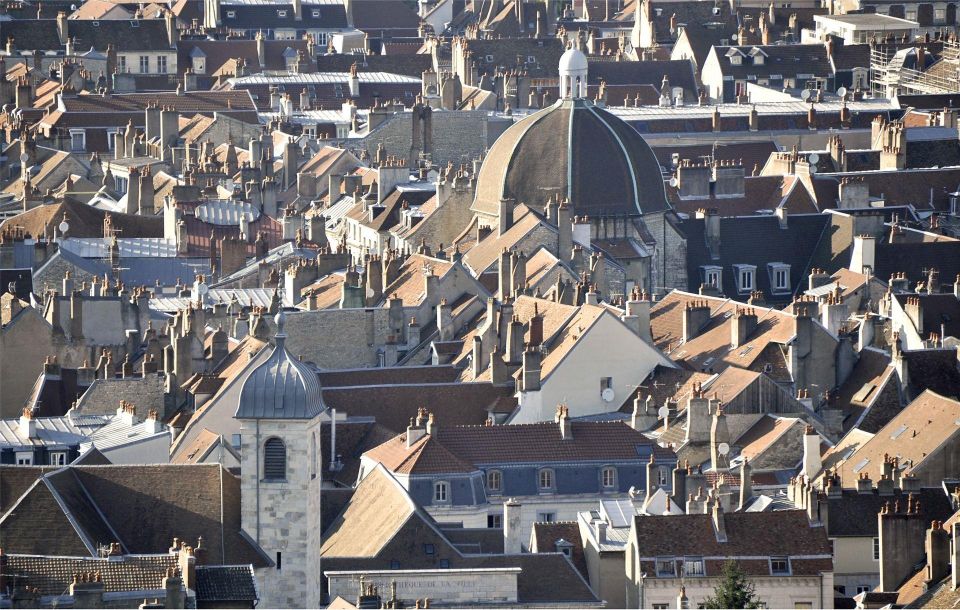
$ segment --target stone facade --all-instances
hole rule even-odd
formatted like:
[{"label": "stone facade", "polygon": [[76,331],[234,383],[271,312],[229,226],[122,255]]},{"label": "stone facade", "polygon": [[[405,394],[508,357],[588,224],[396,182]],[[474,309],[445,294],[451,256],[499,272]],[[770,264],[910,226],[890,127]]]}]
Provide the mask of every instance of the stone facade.
[{"label": "stone facade", "polygon": [[482,599],[485,603],[506,604],[518,602],[518,577],[521,571],[519,567],[454,569],[444,570],[338,571],[327,572],[331,599],[338,597],[354,601],[362,583],[375,585],[383,598],[387,598],[395,582],[396,598],[411,608],[425,593],[429,591],[430,602],[439,605],[471,605]]},{"label": "stone facade", "polygon": [[[244,420],[241,425],[241,521],[243,530],[259,545],[275,565],[257,570],[256,575],[261,596],[260,603],[265,607],[310,607],[319,604],[319,596],[308,599],[308,573],[313,571],[319,548],[312,555],[310,548],[311,530],[318,529],[319,521],[318,502],[309,501],[310,493],[319,493],[319,443],[319,417],[312,420]],[[263,474],[263,449],[265,441],[276,437],[283,441],[286,452],[286,475],[284,479],[264,479]]]}]

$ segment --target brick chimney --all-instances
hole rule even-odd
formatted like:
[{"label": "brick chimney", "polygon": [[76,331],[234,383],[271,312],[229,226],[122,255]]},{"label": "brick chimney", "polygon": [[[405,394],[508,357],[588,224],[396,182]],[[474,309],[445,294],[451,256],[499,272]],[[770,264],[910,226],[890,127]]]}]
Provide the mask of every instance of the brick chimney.
[{"label": "brick chimney", "polygon": [[645,488],[645,502],[649,502],[649,500],[658,488],[657,481],[658,481],[657,472],[658,468],[655,462],[654,454],[652,452],[646,465]]},{"label": "brick chimney", "polygon": [[925,549],[926,555],[926,576],[925,581],[931,586],[941,581],[951,572],[949,564],[951,559],[950,552],[950,538],[949,534],[940,521],[934,521],[926,533]]},{"label": "brick chimney", "polygon": [[753,308],[740,308],[738,307],[731,318],[731,347],[735,349],[740,347],[746,344],[750,336],[756,328],[758,324],[758,318]]},{"label": "brick chimney", "polygon": [[415,420],[412,417],[406,430],[406,445],[408,448],[412,446],[424,436],[426,435],[425,420],[427,416],[426,409],[421,407]]},{"label": "brick chimney", "polygon": [[803,439],[803,456],[801,474],[806,476],[811,479],[815,477],[820,471],[822,466],[820,448],[821,444],[821,440],[820,436],[812,426],[807,425],[804,432]]},{"label": "brick chimney", "polygon": [[75,573],[73,576],[73,580],[68,589],[69,594],[73,599],[73,606],[76,608],[100,608],[104,607],[103,601],[104,585],[100,571],[93,572]]},{"label": "brick chimney", "polygon": [[709,441],[710,435],[711,422],[709,408],[709,399],[705,396],[699,383],[695,383],[691,395],[688,399],[687,408],[687,427],[685,441],[695,443],[704,443]]},{"label": "brick chimney", "polygon": [[23,410],[20,418],[17,432],[19,436],[25,440],[37,438],[36,421],[35,419],[36,415],[35,411],[30,407],[25,407]]},{"label": "brick chimney", "polygon": [[740,492],[738,510],[743,512],[752,498],[752,470],[746,457],[745,457],[741,466],[740,481]]},{"label": "brick chimney", "polygon": [[711,511],[711,519],[714,531],[717,541],[722,543],[727,541],[727,536],[725,526],[724,511],[719,499],[713,499]]},{"label": "brick chimney", "polygon": [[904,309],[906,314],[916,329],[918,334],[922,337],[925,331],[923,321],[923,307],[921,299],[918,297],[913,296],[907,297]]},{"label": "brick chimney", "polygon": [[541,387],[541,369],[542,355],[538,346],[528,345],[523,353],[522,362],[521,384],[520,391],[524,392],[539,391]]}]

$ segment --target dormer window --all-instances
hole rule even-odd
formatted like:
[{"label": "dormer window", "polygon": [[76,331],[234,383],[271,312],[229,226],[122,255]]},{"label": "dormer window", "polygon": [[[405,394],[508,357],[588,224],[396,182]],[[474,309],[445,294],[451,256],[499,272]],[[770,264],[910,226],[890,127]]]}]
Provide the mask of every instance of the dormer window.
[{"label": "dormer window", "polygon": [[434,504],[445,504],[449,502],[449,484],[445,481],[439,481],[434,484]]},{"label": "dormer window", "polygon": [[721,285],[722,273],[721,267],[717,266],[701,266],[702,278],[702,283],[708,286],[712,286],[719,289]]},{"label": "dormer window", "polygon": [[487,490],[491,493],[498,493],[502,491],[502,473],[498,470],[491,470],[487,472],[486,480],[487,478]]},{"label": "dormer window", "polygon": [[782,263],[770,263],[768,266],[769,268],[771,289],[774,293],[783,292],[789,292],[791,288],[790,281],[790,265]]},{"label": "dormer window", "polygon": [[753,63],[756,65],[763,65],[764,63],[764,55],[760,54],[758,54],[753,57]]},{"label": "dormer window", "polygon": [[313,18],[319,18],[320,16],[320,10],[316,9],[314,9],[311,14]]},{"label": "dormer window", "polygon": [[738,54],[730,57],[730,63],[733,65],[738,65],[738,66],[742,64],[742,57]]},{"label": "dormer window", "polygon": [[752,265],[734,265],[738,293],[744,294],[755,290],[755,280],[756,266]]},{"label": "dormer window", "polygon": [[538,488],[541,493],[549,493],[555,491],[554,470],[547,468],[539,469],[538,476]]},{"label": "dormer window", "polygon": [[655,565],[657,577],[676,577],[676,565],[674,559],[671,557],[661,557],[656,559]]},{"label": "dormer window", "polygon": [[783,556],[779,557],[771,557],[770,562],[770,570],[772,575],[787,575],[791,574],[789,557]]},{"label": "dormer window", "polygon": [[281,18],[286,18],[287,16],[287,10],[278,10],[277,13],[278,17]]},{"label": "dormer window", "polygon": [[226,12],[226,17],[230,19],[234,19],[236,16],[236,12],[231,10]]}]

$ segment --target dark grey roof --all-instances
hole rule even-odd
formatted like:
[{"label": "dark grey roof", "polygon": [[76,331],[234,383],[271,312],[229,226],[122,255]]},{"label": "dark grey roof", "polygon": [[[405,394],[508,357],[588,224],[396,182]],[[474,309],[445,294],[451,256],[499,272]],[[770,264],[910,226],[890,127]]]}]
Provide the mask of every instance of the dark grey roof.
[{"label": "dark grey roof", "polygon": [[197,582],[197,588],[196,592],[198,601],[205,602],[258,601],[258,596],[253,567],[248,565],[240,566],[197,566],[196,572]]},{"label": "dark grey roof", "polygon": [[[175,257],[152,258],[148,257],[122,257],[121,262],[120,279],[127,285],[144,285],[153,286],[158,280],[162,286],[175,286],[178,281],[186,281],[200,273],[206,273],[209,269],[209,259],[196,257],[187,258]],[[105,274],[112,276],[113,272],[109,263],[100,259],[85,258],[65,249],[59,249],[44,266],[51,264],[54,260],[62,259],[82,270],[94,275],[101,276]]]},{"label": "dark grey roof", "polygon": [[243,384],[235,417],[239,419],[311,419],[325,409],[322,397],[317,371],[291,354],[285,347],[286,336],[284,332],[285,314],[281,311],[276,317],[277,328],[276,345],[268,360],[252,371]]},{"label": "dark grey roof", "polygon": [[[256,4],[224,4],[220,4],[220,16],[223,26],[232,29],[261,29],[295,28],[299,30],[316,29],[336,29],[348,27],[344,4],[304,4],[302,8],[301,19],[297,20],[294,13],[293,4],[276,4],[272,3]],[[314,11],[318,11],[317,16],[314,16]]]},{"label": "dark grey roof", "polygon": [[[896,502],[906,505],[906,495],[898,490],[891,496],[881,496],[874,490],[868,493],[859,493],[855,490],[845,489],[841,497],[828,499],[828,509],[827,530],[830,537],[846,536],[871,537],[878,537],[878,522],[875,515],[889,502],[891,506]],[[914,494],[919,500],[921,515],[927,525],[934,520],[944,521],[954,512],[949,498],[942,488],[924,488]]]}]

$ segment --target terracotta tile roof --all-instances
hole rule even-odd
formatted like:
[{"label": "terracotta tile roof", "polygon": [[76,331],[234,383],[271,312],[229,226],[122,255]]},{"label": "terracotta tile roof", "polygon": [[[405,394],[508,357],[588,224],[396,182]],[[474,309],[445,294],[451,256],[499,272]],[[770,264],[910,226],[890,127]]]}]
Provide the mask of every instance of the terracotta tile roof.
[{"label": "terracotta tile roof", "polygon": [[577,344],[582,336],[586,335],[595,323],[604,315],[611,315],[602,307],[584,304],[579,307],[574,315],[563,328],[559,335],[551,339],[547,343],[548,351],[541,364],[541,378],[545,380]]},{"label": "terracotta tile roof", "polygon": [[475,467],[455,456],[428,433],[408,447],[406,432],[366,452],[365,456],[383,465],[393,474],[436,474],[469,473],[477,471]]},{"label": "terracotta tile roof", "polygon": [[933,391],[927,390],[907,406],[872,438],[863,444],[838,467],[843,486],[853,487],[860,473],[866,473],[878,480],[885,455],[900,455],[900,464],[910,469],[920,466],[927,457],[955,437],[960,429],[960,402],[937,394]]},{"label": "terracotta tile roof", "polygon": [[737,439],[737,444],[741,446],[740,456],[753,460],[772,446],[792,427],[796,425],[806,425],[799,418],[777,417],[767,415],[763,418]]},{"label": "terracotta tile roof", "polygon": [[[694,514],[658,516],[638,516],[634,518],[635,541],[641,558],[651,558],[659,556],[700,556],[724,558],[782,556],[832,556],[831,546],[823,526],[811,526],[805,512],[801,510],[725,513],[724,518],[727,541],[718,543],[709,514]],[[794,559],[793,574],[797,574],[798,560]],[[767,576],[769,572],[768,562],[763,561]],[[756,574],[748,569],[748,574]]]},{"label": "terracotta tile roof", "polygon": [[220,440],[221,436],[205,428],[193,439],[191,443],[178,452],[178,454],[171,459],[171,463],[180,464],[194,464],[201,463],[207,456],[212,447]]},{"label": "terracotta tile roof", "polygon": [[[107,212],[87,205],[67,200],[62,202],[37,207],[7,219],[0,226],[0,233],[15,227],[22,227],[25,233],[33,236],[54,235],[54,229],[63,219],[63,214],[66,213],[70,227],[68,234],[72,237],[103,237],[103,225]],[[124,238],[141,237],[163,237],[163,218],[115,213],[110,213],[114,228],[121,230]]]},{"label": "terracotta tile roof", "polygon": [[[854,427],[861,427],[861,421],[873,403],[883,390],[885,385],[893,378],[894,369],[891,365],[890,357],[886,352],[868,347],[860,351],[860,357],[848,377],[838,389],[834,404],[843,410],[845,430]],[[868,431],[877,430],[871,427]]]},{"label": "terracotta tile roof", "polygon": [[425,296],[425,282],[423,271],[424,267],[430,267],[436,277],[444,277],[454,264],[449,261],[420,254],[412,254],[402,263],[399,276],[384,289],[385,296],[392,297],[395,293],[398,298],[402,299],[405,306],[415,306],[420,304]]},{"label": "terracotta tile roof", "polygon": [[504,248],[511,249],[518,245],[528,234],[541,224],[541,219],[537,214],[530,212],[526,206],[517,205],[515,209],[515,222],[502,236],[494,232],[489,235],[464,254],[463,262],[478,275],[497,265],[498,257]]},{"label": "terracotta tile roof", "polygon": [[178,564],[177,556],[171,554],[135,556],[131,555],[123,556],[123,561],[84,557],[67,557],[7,554],[5,558],[8,572],[13,575],[14,584],[39,588],[39,596],[59,596],[65,594],[76,573],[100,572],[105,592],[118,592],[162,589],[162,582],[169,568],[176,568]]},{"label": "terracotta tile roof", "polygon": [[[744,304],[725,299],[706,297],[678,291],[673,291],[653,306],[651,313],[651,327],[653,339],[656,346],[667,351],[668,355],[676,361],[699,368],[710,358],[714,358],[709,367],[717,373],[728,366],[736,366],[748,369],[767,345],[771,343],[786,344],[794,335],[793,316],[779,310],[760,307],[753,307],[758,317],[758,325],[743,348],[730,350],[730,324],[728,316]],[[682,343],[682,320],[684,305],[696,301],[706,302],[711,310],[711,321],[698,335],[689,341]]]},{"label": "terracotta tile roof", "polygon": [[534,522],[531,536],[531,552],[559,552],[555,544],[561,539],[572,544],[570,560],[584,578],[589,578],[588,569],[583,547],[583,543],[578,522],[574,521],[562,521],[560,522]]}]

